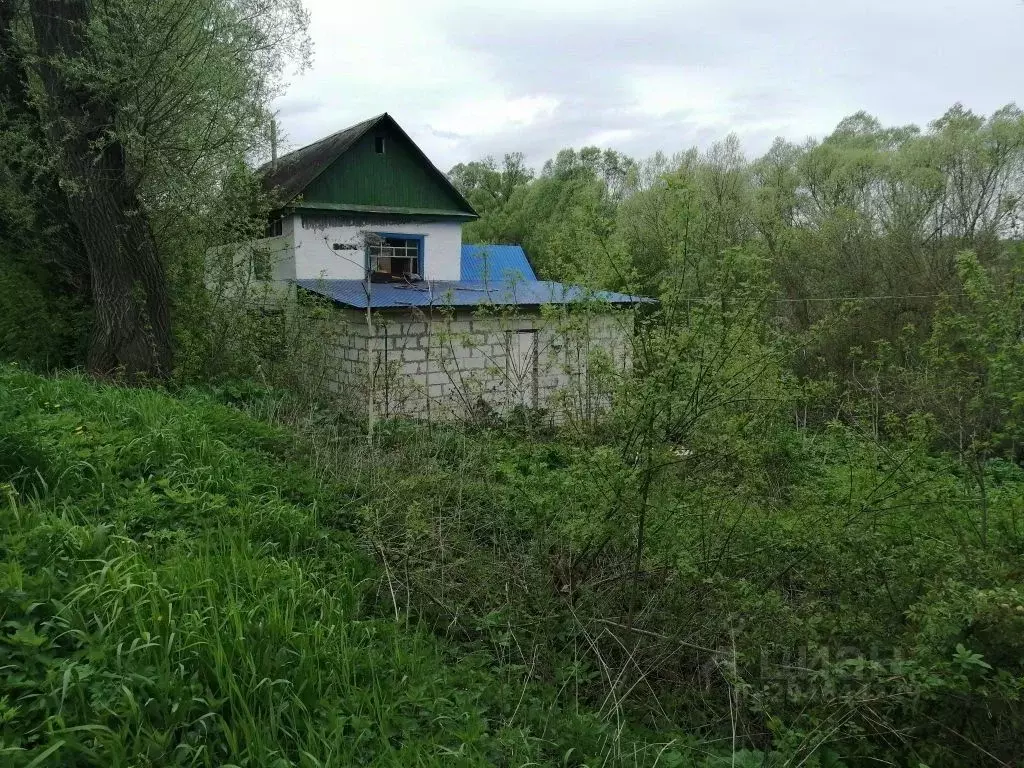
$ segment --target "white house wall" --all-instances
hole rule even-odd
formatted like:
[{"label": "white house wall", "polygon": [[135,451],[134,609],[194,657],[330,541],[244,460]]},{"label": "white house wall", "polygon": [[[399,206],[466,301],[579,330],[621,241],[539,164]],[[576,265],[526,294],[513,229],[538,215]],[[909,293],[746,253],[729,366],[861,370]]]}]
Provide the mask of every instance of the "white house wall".
[{"label": "white house wall", "polygon": [[458,281],[461,276],[461,222],[401,222],[384,219],[354,219],[350,216],[306,215],[293,217],[295,252],[295,274],[297,279],[345,279],[360,280],[365,278],[365,233],[421,234],[424,238],[423,266],[425,279]]},{"label": "white house wall", "polygon": [[289,237],[294,241],[295,232],[301,227],[301,218],[296,214],[282,217],[282,236]]},{"label": "white house wall", "polygon": [[[208,288],[216,294],[240,296],[244,295],[259,296],[268,290],[276,292],[285,288],[296,278],[293,238],[286,229],[284,235],[211,248],[207,253],[206,283]],[[257,262],[262,262],[269,270],[269,281],[261,280],[257,268]]]}]

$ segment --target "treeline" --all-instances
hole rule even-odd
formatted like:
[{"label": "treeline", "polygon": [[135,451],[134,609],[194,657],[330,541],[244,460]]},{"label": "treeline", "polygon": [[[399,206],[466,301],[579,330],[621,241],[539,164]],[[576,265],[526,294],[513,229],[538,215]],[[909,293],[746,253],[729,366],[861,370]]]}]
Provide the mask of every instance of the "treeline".
[{"label": "treeline", "polygon": [[789,371],[808,393],[793,419],[821,424],[873,400],[872,429],[880,429],[883,412],[905,415],[923,409],[939,421],[945,445],[964,449],[974,440],[996,440],[999,450],[1017,453],[1019,413],[1016,385],[1006,378],[1007,366],[1019,365],[1023,294],[1020,288],[1024,233],[1024,112],[1011,104],[984,118],[957,104],[923,130],[916,126],[887,127],[863,112],[842,120],[828,137],[797,144],[778,139],[763,156],[749,160],[733,135],[703,152],[693,149],[670,156],[660,152],[642,161],[595,147],[562,150],[535,173],[519,153],[458,165],[449,174],[483,216],[465,229],[469,241],[523,243],[542,276],[695,303],[712,298],[728,253],[740,249],[756,267],[750,276],[767,284],[758,298],[762,318],[790,348]]},{"label": "treeline", "polygon": [[[828,137],[797,145],[778,140],[764,156],[749,160],[733,137],[710,148],[638,161],[606,149],[564,150],[534,173],[517,154],[456,166],[450,175],[483,215],[465,230],[469,240],[523,242],[540,276],[646,294],[660,301],[636,323],[632,374],[622,377],[609,423],[573,436],[572,446],[506,447],[495,469],[470,456],[458,473],[504,489],[480,488],[476,519],[455,521],[438,539],[394,544],[391,562],[419,562],[407,578],[423,612],[443,622],[477,604],[497,613],[525,654],[520,664],[568,664],[556,647],[585,656],[592,700],[715,739],[774,751],[780,765],[1009,765],[1021,754],[1022,600],[1021,444],[1024,440],[1024,114],[1012,105],[983,118],[958,105],[923,130],[913,126],[888,128],[863,113],[844,119]],[[504,545],[437,573],[442,552],[469,553],[480,529]],[[430,600],[444,584],[454,610],[438,610]],[[499,595],[478,572],[506,581]],[[543,599],[551,582],[563,599]],[[756,756],[748,764],[772,765],[772,757]]]}]

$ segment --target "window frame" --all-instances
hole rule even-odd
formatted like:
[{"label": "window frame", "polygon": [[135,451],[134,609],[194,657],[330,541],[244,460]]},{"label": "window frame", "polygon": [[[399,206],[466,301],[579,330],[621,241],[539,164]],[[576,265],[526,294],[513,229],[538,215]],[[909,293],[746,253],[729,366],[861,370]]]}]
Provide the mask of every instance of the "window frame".
[{"label": "window frame", "polygon": [[[394,239],[417,241],[417,261],[415,273],[425,280],[425,235],[419,234],[384,232],[373,232],[372,234],[381,240]],[[375,245],[371,243],[367,243],[365,251],[365,270],[368,277],[374,275],[371,250]],[[393,278],[401,278],[401,274],[392,273],[383,273],[388,274]]]}]

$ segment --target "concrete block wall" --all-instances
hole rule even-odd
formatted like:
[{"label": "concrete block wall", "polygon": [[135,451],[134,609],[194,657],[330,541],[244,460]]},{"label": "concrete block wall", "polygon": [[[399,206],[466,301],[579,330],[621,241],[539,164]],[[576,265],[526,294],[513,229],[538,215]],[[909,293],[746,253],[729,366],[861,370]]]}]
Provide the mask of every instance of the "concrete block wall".
[{"label": "concrete block wall", "polygon": [[[347,330],[335,351],[336,366],[330,377],[331,387],[340,395],[352,398],[355,407],[366,403],[371,379],[377,412],[383,416],[407,416],[443,420],[462,419],[487,411],[502,413],[522,404],[543,408],[555,422],[591,418],[611,403],[607,377],[628,367],[633,314],[628,310],[611,309],[603,313],[547,315],[534,309],[521,308],[511,313],[483,313],[464,310],[427,315],[416,310],[375,312],[372,335],[364,312],[340,308]],[[527,332],[525,345],[535,342],[525,357],[518,332]]]}]

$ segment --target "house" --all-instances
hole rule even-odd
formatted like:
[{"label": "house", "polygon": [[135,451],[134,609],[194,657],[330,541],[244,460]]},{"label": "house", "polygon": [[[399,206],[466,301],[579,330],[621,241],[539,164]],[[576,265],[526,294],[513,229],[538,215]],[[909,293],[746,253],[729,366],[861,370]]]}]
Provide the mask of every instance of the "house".
[{"label": "house", "polygon": [[633,306],[648,300],[539,280],[522,248],[516,245],[462,245],[462,225],[478,217],[470,204],[389,114],[379,115],[276,159],[261,169],[264,183],[276,202],[265,239],[257,243],[252,277],[332,302],[341,328],[329,377],[334,390],[361,399],[371,394],[380,414],[460,418],[481,409],[502,411],[519,406],[545,409],[561,418],[591,415],[608,397],[597,384],[599,376],[628,366]]}]

